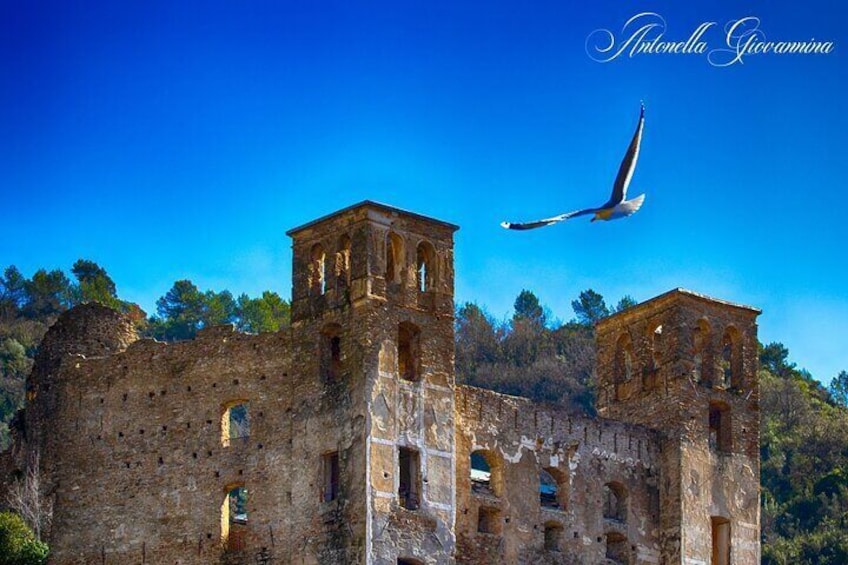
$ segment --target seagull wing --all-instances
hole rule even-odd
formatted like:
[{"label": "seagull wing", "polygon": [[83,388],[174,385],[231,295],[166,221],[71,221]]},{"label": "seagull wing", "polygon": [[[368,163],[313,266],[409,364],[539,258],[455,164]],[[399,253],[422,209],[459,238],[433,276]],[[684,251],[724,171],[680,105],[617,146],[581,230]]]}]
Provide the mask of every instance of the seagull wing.
[{"label": "seagull wing", "polygon": [[597,209],[592,209],[586,209],[567,213],[545,219],[529,222],[521,223],[503,222],[499,225],[506,229],[517,230],[527,230],[542,227],[566,220],[570,218],[597,212]]},{"label": "seagull wing", "polygon": [[644,105],[642,105],[639,119],[636,130],[627,151],[621,164],[614,185],[611,197],[609,201],[604,207],[611,207],[623,202],[626,198],[626,193],[635,169],[640,149],[644,120]]}]

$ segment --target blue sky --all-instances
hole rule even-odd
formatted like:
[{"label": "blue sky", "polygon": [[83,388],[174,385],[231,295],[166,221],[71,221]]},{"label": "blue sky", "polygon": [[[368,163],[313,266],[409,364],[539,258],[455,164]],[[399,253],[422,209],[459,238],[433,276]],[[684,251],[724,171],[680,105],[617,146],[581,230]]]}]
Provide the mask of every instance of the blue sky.
[{"label": "blue sky", "polygon": [[[562,320],[573,316],[569,302],[590,286],[613,303],[626,293],[641,301],[678,286],[762,308],[760,340],[784,342],[795,360],[825,382],[848,365],[848,284],[845,156],[848,151],[846,9],[836,0],[699,2],[609,0],[594,2],[253,2],[248,7],[220,2],[143,3],[0,2],[0,265],[16,264],[27,276],[40,267],[67,269],[81,256],[106,266],[123,298],[139,302],[148,312],[177,278],[189,278],[202,288],[255,294],[269,288],[289,297],[291,257],[285,230],[357,201],[372,199],[457,223],[457,299],[478,301],[499,318],[509,313],[516,294],[528,287]],[[831,40],[836,48],[828,55],[751,55],[729,68],[711,67],[705,55],[649,54],[597,63],[586,54],[586,38],[598,27],[620,33],[626,19],[646,10],[663,15],[666,40],[684,41],[703,21],[718,23],[705,38],[710,48],[721,47],[725,23],[756,15],[768,40]],[[534,219],[605,202],[636,121],[640,99],[647,107],[643,147],[630,194],[648,193],[641,212],[623,221],[589,224],[587,217],[525,234],[499,229],[499,221]]]}]

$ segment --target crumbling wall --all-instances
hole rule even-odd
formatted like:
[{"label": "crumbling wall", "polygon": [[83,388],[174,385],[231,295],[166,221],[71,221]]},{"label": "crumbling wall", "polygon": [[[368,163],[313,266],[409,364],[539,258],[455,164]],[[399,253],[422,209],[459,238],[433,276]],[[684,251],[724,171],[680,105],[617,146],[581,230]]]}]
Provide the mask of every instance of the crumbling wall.
[{"label": "crumbling wall", "polygon": [[[291,475],[291,390],[295,375],[290,374],[289,341],[287,334],[239,335],[226,326],[199,333],[197,340],[169,345],[149,340],[137,341],[123,353],[99,358],[65,357],[56,376],[56,412],[41,423],[61,448],[54,453],[56,464],[51,474],[56,484],[53,533],[50,540],[54,563],[162,562],[177,559],[182,563],[215,563],[221,552],[221,507],[232,485],[244,485],[248,490],[248,519],[243,546],[252,550],[265,546],[280,555],[293,531],[286,512]],[[220,425],[225,406],[233,400],[248,400],[250,409],[250,435],[223,446]]]},{"label": "crumbling wall", "polygon": [[[627,540],[619,563],[653,563],[659,559],[657,491],[659,475],[656,435],[645,428],[567,413],[561,409],[540,406],[526,399],[507,396],[471,387],[457,386],[457,448],[457,563],[602,563],[607,556],[609,538]],[[492,493],[471,484],[471,454],[480,449],[493,455],[493,480],[502,484],[489,487]],[[545,507],[540,500],[540,471],[547,468],[559,477],[560,508]],[[604,517],[604,486],[610,483],[621,486],[626,494],[625,509],[621,517]],[[494,533],[480,532],[480,508],[497,511]],[[545,527],[559,529],[557,548],[545,549]]]},{"label": "crumbling wall", "polygon": [[[112,346],[123,334],[101,333],[102,323],[89,335],[87,325],[66,333],[66,328],[81,316],[75,307],[57,321],[61,336],[48,334],[47,345],[34,370],[35,393],[26,407],[29,438],[47,438],[45,473],[55,502],[51,537],[52,563],[169,562],[207,564],[218,562],[225,546],[251,563],[255,553],[263,550],[281,562],[332,563],[344,561],[351,534],[344,517],[349,512],[347,495],[364,480],[343,472],[342,497],[320,506],[321,452],[338,449],[344,472],[364,449],[351,438],[362,437],[363,422],[349,416],[348,390],[324,386],[318,376],[316,340],[301,335],[293,348],[290,331],[254,336],[235,333],[231,326],[201,330],[195,340],[171,344],[140,339],[124,349]],[[247,488],[247,523],[222,526],[222,507],[228,492],[236,486]],[[227,408],[237,403],[248,405],[249,429],[248,437],[222,438]],[[81,349],[77,343],[105,344],[109,347]],[[222,531],[230,529],[229,541],[222,545]],[[22,439],[23,451],[36,448]]]}]

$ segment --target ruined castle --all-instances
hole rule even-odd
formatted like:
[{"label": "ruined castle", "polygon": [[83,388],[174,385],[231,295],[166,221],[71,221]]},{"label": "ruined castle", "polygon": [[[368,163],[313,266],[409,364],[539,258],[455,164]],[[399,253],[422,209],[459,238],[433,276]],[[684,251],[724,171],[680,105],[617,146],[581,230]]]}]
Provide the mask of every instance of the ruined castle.
[{"label": "ruined castle", "polygon": [[44,492],[54,503],[49,540],[54,564],[183,564],[252,563],[299,564],[757,564],[760,558],[757,345],[756,310],[677,288],[597,323],[597,419],[454,382],[454,225],[372,202],[364,202],[288,231],[293,241],[292,325],[281,332],[247,336],[225,326],[202,329],[194,340],[169,344],[137,338],[131,323],[120,314],[92,303],[68,310],[48,332],[38,354],[12,449],[0,457],[1,483],[21,476],[38,453]]}]

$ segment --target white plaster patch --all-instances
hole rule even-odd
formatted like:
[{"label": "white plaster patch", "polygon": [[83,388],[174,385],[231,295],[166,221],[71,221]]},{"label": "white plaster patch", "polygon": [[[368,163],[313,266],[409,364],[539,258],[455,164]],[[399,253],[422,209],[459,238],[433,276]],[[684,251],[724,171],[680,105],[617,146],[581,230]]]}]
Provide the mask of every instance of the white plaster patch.
[{"label": "white plaster patch", "polygon": [[623,464],[629,467],[633,467],[642,466],[646,468],[649,466],[640,460],[629,457],[623,457],[613,452],[609,452],[605,450],[601,450],[597,447],[593,449],[592,454],[597,457]]},{"label": "white plaster patch", "polygon": [[569,461],[569,467],[570,471],[575,471],[577,468],[579,464],[581,457],[580,453],[576,451]]}]

